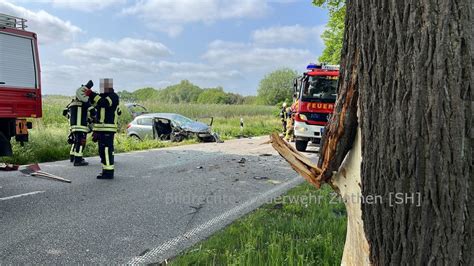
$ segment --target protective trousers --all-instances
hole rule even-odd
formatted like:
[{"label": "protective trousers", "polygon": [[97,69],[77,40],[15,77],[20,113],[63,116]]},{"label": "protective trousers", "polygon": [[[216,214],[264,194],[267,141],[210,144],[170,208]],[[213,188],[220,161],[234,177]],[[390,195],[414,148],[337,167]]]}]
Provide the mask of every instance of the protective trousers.
[{"label": "protective trousers", "polygon": [[96,131],[98,142],[99,153],[101,160],[104,175],[105,174],[112,174],[113,176],[114,168],[114,133],[108,132],[100,132]]},{"label": "protective trousers", "polygon": [[73,144],[71,145],[71,149],[70,153],[71,159],[74,158],[74,162],[81,162],[83,157],[83,152],[85,147],[87,134],[84,132],[73,132]]}]

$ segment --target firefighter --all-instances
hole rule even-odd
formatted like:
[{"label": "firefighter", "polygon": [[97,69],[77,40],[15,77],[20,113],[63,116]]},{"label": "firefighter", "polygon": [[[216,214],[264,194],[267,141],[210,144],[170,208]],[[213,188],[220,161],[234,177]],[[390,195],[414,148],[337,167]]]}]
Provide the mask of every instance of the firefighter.
[{"label": "firefighter", "polygon": [[299,103],[295,95],[293,98],[293,104],[288,108],[287,109],[287,115],[288,117],[287,126],[285,139],[290,140],[288,141],[294,142],[294,123],[295,117],[297,114],[298,107],[298,103]]},{"label": "firefighter", "polygon": [[[83,154],[86,143],[87,135],[91,130],[89,126],[91,123],[92,118],[95,114],[95,110],[90,103],[80,101],[77,95],[66,107],[63,111],[63,115],[69,119],[70,125],[70,134],[68,138],[68,143],[71,144],[70,157],[70,161],[74,163],[74,166],[85,166],[89,164],[83,158]],[[93,85],[93,81],[89,81],[86,85],[82,85],[81,88],[83,87],[89,89],[91,89]]]},{"label": "firefighter", "polygon": [[283,128],[282,132],[285,134],[287,130],[287,120],[288,118],[286,108],[287,110],[287,103],[285,102],[283,102],[281,111],[280,112],[280,117],[282,124],[282,128]]},{"label": "firefighter", "polygon": [[119,107],[119,96],[114,92],[113,85],[113,80],[108,78],[100,80],[100,94],[95,93],[90,89],[84,91],[84,95],[88,97],[89,101],[97,109],[97,119],[93,126],[93,140],[98,142],[99,150],[102,166],[102,173],[97,176],[98,179],[114,179],[114,135],[117,131],[117,125],[118,117],[121,113]]},{"label": "firefighter", "polygon": [[286,111],[287,120],[286,127],[287,125],[286,129],[285,140],[289,141],[293,141],[294,137],[294,114],[296,113],[292,112],[292,111],[290,107],[287,107],[285,111]]}]

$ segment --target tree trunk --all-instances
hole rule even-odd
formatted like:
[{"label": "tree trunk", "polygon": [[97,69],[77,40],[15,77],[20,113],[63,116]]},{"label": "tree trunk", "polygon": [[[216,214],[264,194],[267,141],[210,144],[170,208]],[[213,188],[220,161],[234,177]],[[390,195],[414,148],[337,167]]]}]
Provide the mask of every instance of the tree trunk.
[{"label": "tree trunk", "polygon": [[380,200],[375,202],[362,201],[362,216],[366,235],[370,248],[370,261],[376,265],[435,264],[474,265],[473,224],[474,211],[472,201],[473,176],[472,137],[473,40],[472,17],[472,0],[446,0],[396,1],[348,0],[345,42],[354,44],[357,53],[341,55],[360,57],[355,66],[346,64],[342,66],[345,70],[358,69],[357,85],[359,92],[360,123],[362,142],[362,157],[361,174],[363,199],[374,197]]},{"label": "tree trunk", "polygon": [[474,265],[474,255],[473,150],[474,132],[473,128],[474,48],[474,0],[347,0],[344,42],[342,53],[339,92],[333,116],[326,130],[319,166],[315,166],[276,135],[272,135],[273,145],[295,170],[318,188],[322,182],[328,182],[345,200],[348,216],[348,229],[342,264],[358,265],[371,263],[375,265]]}]

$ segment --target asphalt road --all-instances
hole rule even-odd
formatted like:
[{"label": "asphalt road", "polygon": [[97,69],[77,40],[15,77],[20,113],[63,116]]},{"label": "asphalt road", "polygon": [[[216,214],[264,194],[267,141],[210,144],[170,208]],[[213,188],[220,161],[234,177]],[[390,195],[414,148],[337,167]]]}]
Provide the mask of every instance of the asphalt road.
[{"label": "asphalt road", "polygon": [[94,177],[101,171],[98,157],[88,158],[90,165],[86,167],[72,167],[68,161],[40,164],[43,170],[72,180],[71,184],[63,183],[24,175],[18,172],[0,172],[0,264],[103,264],[146,263],[160,262],[175,255],[245,214],[303,181],[269,145],[259,145],[268,138],[255,138],[228,141],[222,144],[208,143],[122,154],[116,155],[116,178],[112,180],[98,180]]}]

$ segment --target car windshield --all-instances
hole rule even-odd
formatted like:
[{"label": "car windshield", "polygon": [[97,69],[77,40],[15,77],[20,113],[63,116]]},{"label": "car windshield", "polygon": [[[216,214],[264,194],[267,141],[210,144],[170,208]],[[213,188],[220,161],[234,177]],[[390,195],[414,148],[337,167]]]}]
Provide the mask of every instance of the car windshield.
[{"label": "car windshield", "polygon": [[176,114],[172,116],[173,123],[174,122],[180,126],[182,126],[186,124],[194,122],[193,121],[193,120],[184,116]]},{"label": "car windshield", "polygon": [[329,76],[309,76],[303,81],[302,86],[303,86],[302,95],[303,100],[328,100],[335,101],[336,97],[336,93],[338,82],[337,77]]}]

